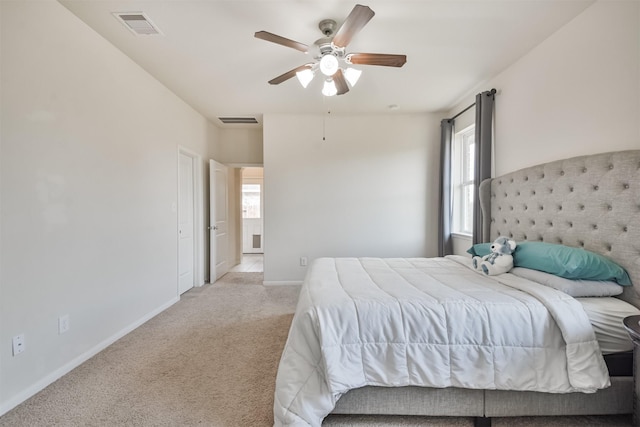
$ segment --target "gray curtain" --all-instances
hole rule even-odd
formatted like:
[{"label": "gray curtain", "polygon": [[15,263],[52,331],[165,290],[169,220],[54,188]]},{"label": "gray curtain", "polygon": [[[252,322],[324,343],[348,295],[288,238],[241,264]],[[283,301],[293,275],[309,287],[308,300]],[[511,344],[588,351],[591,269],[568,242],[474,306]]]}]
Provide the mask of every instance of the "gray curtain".
[{"label": "gray curtain", "polygon": [[482,181],[491,177],[492,137],[493,109],[494,110],[495,89],[481,93],[476,96],[475,151],[475,173],[474,196],[473,229],[473,244],[484,242],[489,236],[483,236],[483,217],[478,196],[479,193],[478,188]]},{"label": "gray curtain", "polygon": [[438,251],[440,257],[451,254],[453,254],[453,244],[451,236],[452,218],[451,172],[451,159],[454,119],[445,119],[441,121],[441,135],[440,174],[439,207],[440,205],[439,216]]}]

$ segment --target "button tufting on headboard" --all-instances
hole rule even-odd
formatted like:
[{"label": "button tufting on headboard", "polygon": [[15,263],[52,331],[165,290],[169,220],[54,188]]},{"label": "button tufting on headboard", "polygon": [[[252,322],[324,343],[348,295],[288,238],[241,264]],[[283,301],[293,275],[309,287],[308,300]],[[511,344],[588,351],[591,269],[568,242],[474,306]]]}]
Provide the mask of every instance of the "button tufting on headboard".
[{"label": "button tufting on headboard", "polygon": [[[501,234],[520,241],[527,238],[534,240],[580,247],[609,257],[627,269],[636,289],[640,290],[640,263],[638,259],[640,252],[640,149],[620,152],[605,153],[560,160],[516,171],[486,182],[489,187],[486,194],[491,196],[490,200],[481,202],[485,218],[491,218],[486,227],[489,233],[485,241],[492,241]],[[630,288],[624,292],[622,298],[640,307],[640,298]]]}]

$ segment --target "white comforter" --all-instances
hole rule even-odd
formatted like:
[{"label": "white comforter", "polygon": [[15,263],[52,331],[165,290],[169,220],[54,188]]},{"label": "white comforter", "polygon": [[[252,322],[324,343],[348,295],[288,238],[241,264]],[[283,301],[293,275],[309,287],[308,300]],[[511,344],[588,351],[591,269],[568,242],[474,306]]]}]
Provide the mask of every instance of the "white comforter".
[{"label": "white comforter", "polygon": [[321,258],[313,263],[304,283],[277,375],[274,407],[275,425],[319,426],[341,396],[349,390],[367,385],[450,387],[536,391],[563,393],[576,391],[591,392],[610,385],[608,373],[588,318],[580,304],[566,294],[509,274],[488,277],[471,270],[467,257],[450,256],[445,258],[382,259],[372,258]]}]

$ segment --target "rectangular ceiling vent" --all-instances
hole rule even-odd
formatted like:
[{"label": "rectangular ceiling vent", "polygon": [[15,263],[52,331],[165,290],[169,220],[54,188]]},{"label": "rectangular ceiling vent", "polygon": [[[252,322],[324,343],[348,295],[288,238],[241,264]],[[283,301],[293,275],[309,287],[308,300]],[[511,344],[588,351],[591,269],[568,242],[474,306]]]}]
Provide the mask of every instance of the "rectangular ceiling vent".
[{"label": "rectangular ceiling vent", "polygon": [[222,123],[229,124],[258,124],[258,121],[253,117],[219,117],[219,119]]},{"label": "rectangular ceiling vent", "polygon": [[119,12],[112,14],[117,18],[132,32],[137,35],[156,35],[161,33],[158,29],[144,13],[140,12]]}]

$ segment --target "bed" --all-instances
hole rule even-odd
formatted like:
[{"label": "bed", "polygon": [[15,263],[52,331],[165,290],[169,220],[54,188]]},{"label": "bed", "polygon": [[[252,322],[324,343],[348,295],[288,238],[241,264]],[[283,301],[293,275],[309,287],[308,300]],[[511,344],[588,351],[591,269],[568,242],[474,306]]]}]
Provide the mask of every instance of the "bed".
[{"label": "bed", "polygon": [[[469,257],[455,256],[429,259],[323,258],[314,261],[306,277],[278,371],[274,403],[275,425],[320,425],[326,414],[393,414],[476,417],[476,425],[490,425],[491,417],[535,415],[583,415],[632,413],[634,402],[630,341],[614,343],[607,331],[625,332],[620,319],[640,307],[638,293],[640,282],[640,149],[577,157],[534,166],[483,182],[480,187],[484,234],[490,241],[501,235],[513,238],[523,247],[539,243],[573,250],[580,248],[614,261],[626,271],[629,282],[616,297],[576,298],[512,272],[488,278],[472,270]],[[606,300],[602,310],[598,303]]]}]

